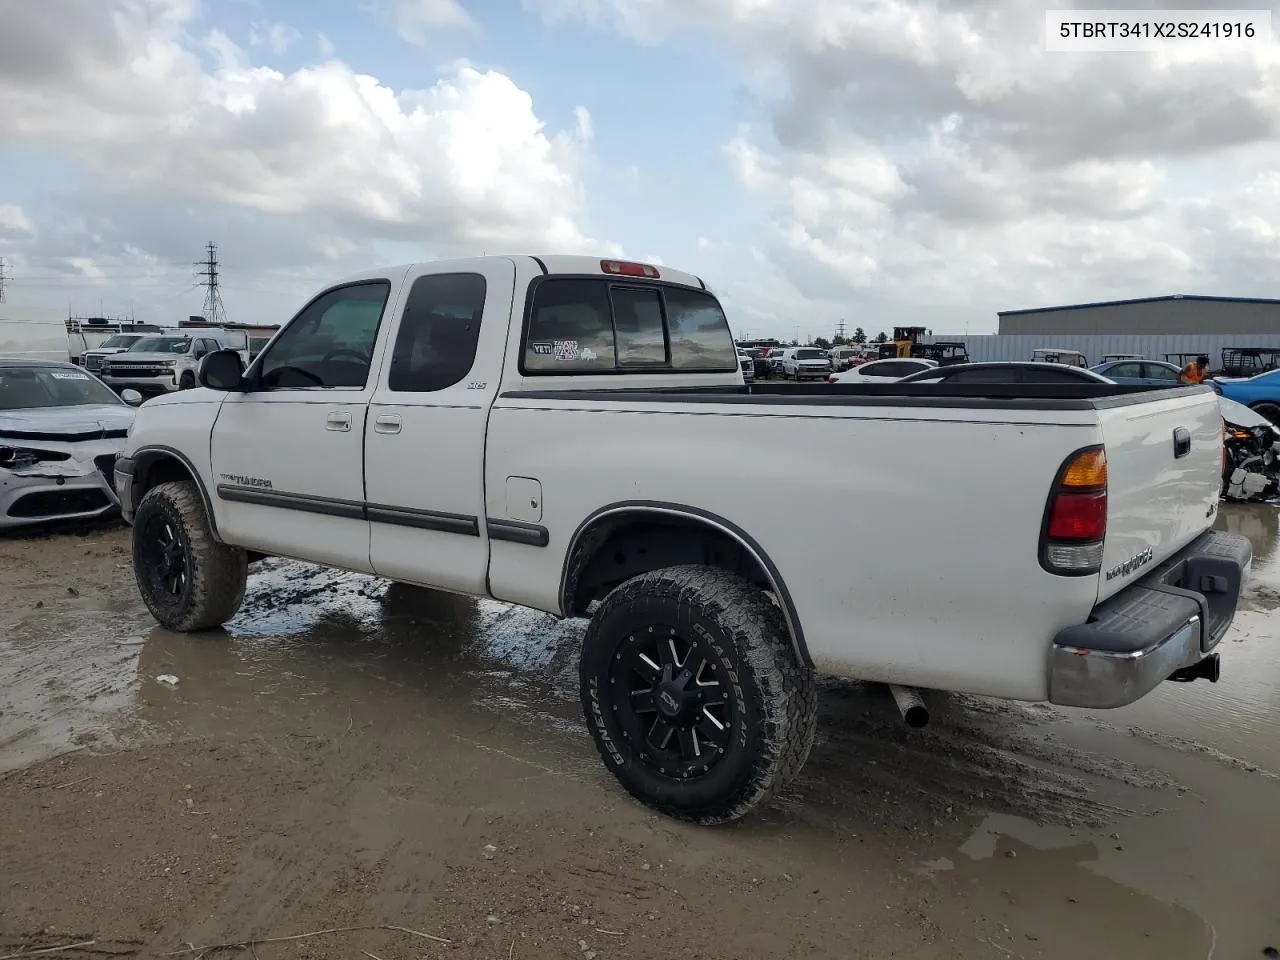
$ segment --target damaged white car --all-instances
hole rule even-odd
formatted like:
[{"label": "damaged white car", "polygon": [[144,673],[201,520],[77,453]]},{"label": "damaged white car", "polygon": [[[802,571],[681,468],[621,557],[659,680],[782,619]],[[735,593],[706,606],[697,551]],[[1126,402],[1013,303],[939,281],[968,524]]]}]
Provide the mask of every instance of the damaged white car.
[{"label": "damaged white car", "polygon": [[124,444],[142,395],[128,389],[121,398],[99,380],[72,364],[54,361],[0,358],[0,530],[58,520],[96,518],[119,510],[119,503],[114,488],[115,459]]}]

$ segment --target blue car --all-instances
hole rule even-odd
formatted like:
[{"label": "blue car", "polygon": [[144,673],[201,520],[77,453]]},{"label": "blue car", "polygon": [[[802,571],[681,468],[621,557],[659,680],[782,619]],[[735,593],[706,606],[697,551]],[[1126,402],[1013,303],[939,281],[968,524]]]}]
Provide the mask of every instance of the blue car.
[{"label": "blue car", "polygon": [[1146,360],[1117,360],[1099,364],[1090,368],[1092,372],[1099,374],[1119,384],[1134,385],[1150,385],[1177,386],[1180,369],[1175,365],[1167,362]]},{"label": "blue car", "polygon": [[1220,395],[1252,409],[1273,423],[1280,424],[1280,368],[1246,378],[1215,378],[1209,382]]}]

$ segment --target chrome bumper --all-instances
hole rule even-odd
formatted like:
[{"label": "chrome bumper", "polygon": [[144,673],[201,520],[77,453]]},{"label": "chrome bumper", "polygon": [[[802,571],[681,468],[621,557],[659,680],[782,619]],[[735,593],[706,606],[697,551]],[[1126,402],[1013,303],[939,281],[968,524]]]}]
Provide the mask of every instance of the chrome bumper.
[{"label": "chrome bumper", "polygon": [[1096,607],[1086,623],[1063,629],[1054,640],[1049,667],[1049,701],[1055,704],[1089,708],[1115,708],[1140,699],[1177,671],[1197,664],[1217,645],[1233,621],[1238,599],[1251,567],[1253,551],[1247,538],[1228,533],[1208,532],[1161,565],[1157,569]]}]

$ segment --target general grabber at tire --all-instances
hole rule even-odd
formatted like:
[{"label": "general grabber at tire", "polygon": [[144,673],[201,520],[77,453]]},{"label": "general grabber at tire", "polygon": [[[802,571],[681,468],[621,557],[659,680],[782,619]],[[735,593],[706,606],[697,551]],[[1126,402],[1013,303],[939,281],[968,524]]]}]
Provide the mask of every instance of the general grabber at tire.
[{"label": "general grabber at tire", "polygon": [[247,578],[247,555],[243,550],[216,542],[200,497],[190,482],[165,482],[149,490],[138,505],[132,527],[134,574],[141,596],[157,622],[173,631],[192,632],[216,628],[231,618],[241,606]]},{"label": "general grabber at tire", "polygon": [[816,694],[812,671],[796,660],[779,608],[745,579],[719,569],[681,565],[640,575],[618,586],[600,603],[586,634],[580,664],[581,697],[589,728],[606,765],[633,796],[666,815],[704,825],[737,819],[763,803],[799,773],[812,747],[816,725]]}]

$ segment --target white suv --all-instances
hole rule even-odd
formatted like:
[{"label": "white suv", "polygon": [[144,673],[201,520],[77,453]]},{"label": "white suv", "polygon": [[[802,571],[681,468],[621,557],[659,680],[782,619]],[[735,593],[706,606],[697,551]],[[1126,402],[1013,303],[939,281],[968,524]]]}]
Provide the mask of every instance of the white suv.
[{"label": "white suv", "polygon": [[787,351],[782,362],[782,371],[784,378],[799,380],[809,378],[824,379],[831,372],[831,362],[824,350],[814,347],[795,347]]}]

